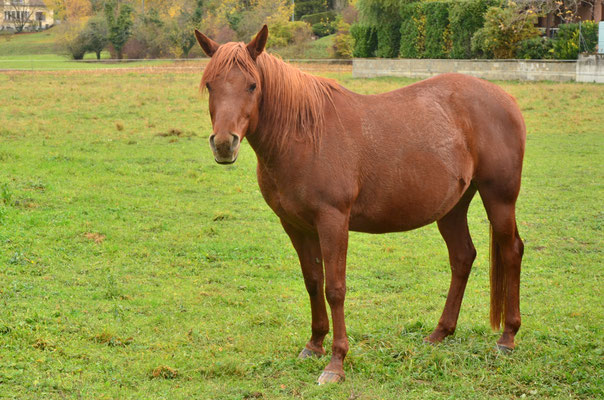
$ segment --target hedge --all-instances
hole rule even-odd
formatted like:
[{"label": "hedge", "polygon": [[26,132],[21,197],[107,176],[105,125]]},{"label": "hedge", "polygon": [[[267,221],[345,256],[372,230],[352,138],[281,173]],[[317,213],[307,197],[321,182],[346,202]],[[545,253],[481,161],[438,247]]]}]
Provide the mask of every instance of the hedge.
[{"label": "hedge", "polygon": [[414,16],[416,13],[417,3],[412,3],[403,5],[400,10],[401,26],[400,51],[400,57],[405,58],[419,58],[422,53],[423,55],[424,43],[423,37],[420,38],[418,24],[419,21],[414,20]]},{"label": "hedge", "polygon": [[313,25],[322,22],[332,21],[336,19],[336,13],[333,11],[325,11],[327,12],[322,12],[314,14],[305,15],[300,18],[300,21],[306,22],[312,26]]},{"label": "hedge", "polygon": [[377,31],[374,26],[357,23],[351,26],[350,32],[354,40],[353,57],[368,58],[375,57],[377,48]]},{"label": "hedge", "polygon": [[376,56],[383,58],[394,58],[398,57],[399,53],[401,35],[400,30],[400,22],[397,21],[393,22],[383,23],[377,26],[377,47]]},{"label": "hedge", "polygon": [[425,16],[426,23],[425,26],[425,49],[424,58],[447,58],[451,49],[451,37],[449,25],[449,9],[452,3],[446,2],[430,2],[428,3],[422,3],[420,8]]},{"label": "hedge", "polygon": [[484,23],[484,16],[488,7],[501,5],[501,0],[462,0],[453,2],[450,12],[449,18],[450,24],[452,47],[450,54],[450,58],[471,58],[475,56],[472,52],[472,37],[476,31],[483,27]]}]

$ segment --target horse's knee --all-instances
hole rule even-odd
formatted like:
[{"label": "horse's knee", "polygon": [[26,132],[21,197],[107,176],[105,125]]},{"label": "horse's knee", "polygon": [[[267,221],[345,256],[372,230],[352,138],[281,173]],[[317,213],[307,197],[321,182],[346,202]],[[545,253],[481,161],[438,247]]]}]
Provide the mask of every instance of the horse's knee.
[{"label": "horse's knee", "polygon": [[318,279],[305,279],[305,285],[308,293],[310,297],[315,297],[320,294],[323,283],[322,280]]},{"label": "horse's knee", "polygon": [[451,267],[453,275],[458,278],[462,279],[467,280],[470,274],[471,268],[477,254],[476,250],[473,245],[465,251],[456,253],[451,255],[450,260]]},{"label": "horse's knee", "polygon": [[336,304],[340,304],[344,302],[346,290],[345,286],[341,285],[331,286],[326,287],[325,292],[326,298],[329,304],[332,305]]}]

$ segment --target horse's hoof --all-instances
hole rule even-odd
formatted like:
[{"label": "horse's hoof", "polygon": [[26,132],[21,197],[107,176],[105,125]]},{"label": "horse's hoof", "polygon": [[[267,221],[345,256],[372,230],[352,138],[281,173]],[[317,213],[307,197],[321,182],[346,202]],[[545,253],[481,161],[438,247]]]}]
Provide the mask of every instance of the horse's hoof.
[{"label": "horse's hoof", "polygon": [[432,345],[436,345],[441,342],[439,341],[433,340],[428,336],[423,339],[423,343],[425,344]]},{"label": "horse's hoof", "polygon": [[305,347],[300,353],[298,356],[299,359],[305,359],[314,357],[318,358],[322,356],[323,354],[312,350]]},{"label": "horse's hoof", "polygon": [[343,372],[341,373],[334,371],[325,370],[322,373],[319,377],[317,381],[318,384],[321,385],[328,383],[336,383],[341,382],[345,380],[345,376]]},{"label": "horse's hoof", "polygon": [[514,348],[500,344],[496,344],[495,347],[495,349],[504,354],[510,354],[513,352]]}]

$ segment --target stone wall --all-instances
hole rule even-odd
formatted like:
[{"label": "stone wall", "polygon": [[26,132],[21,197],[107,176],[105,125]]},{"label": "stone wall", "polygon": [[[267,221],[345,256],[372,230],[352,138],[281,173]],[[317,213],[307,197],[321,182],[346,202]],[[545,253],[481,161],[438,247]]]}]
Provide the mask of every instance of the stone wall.
[{"label": "stone wall", "polygon": [[457,72],[491,80],[511,80],[534,81],[546,80],[564,82],[578,80],[579,69],[584,78],[593,80],[580,80],[584,82],[601,82],[604,77],[604,58],[591,61],[590,57],[589,67],[583,68],[583,61],[543,60],[460,60],[438,59],[353,59],[353,77],[360,77],[397,76],[401,77],[424,78],[447,72]]},{"label": "stone wall", "polygon": [[591,82],[604,83],[604,54],[597,54],[599,55],[580,56],[578,62],[577,61],[576,80],[578,82]]}]

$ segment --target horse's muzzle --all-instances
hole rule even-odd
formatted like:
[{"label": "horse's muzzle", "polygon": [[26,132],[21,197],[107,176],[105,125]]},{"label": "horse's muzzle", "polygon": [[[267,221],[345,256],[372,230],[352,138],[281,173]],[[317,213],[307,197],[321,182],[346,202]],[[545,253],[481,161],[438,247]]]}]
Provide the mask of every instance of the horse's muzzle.
[{"label": "horse's muzzle", "polygon": [[227,134],[212,134],[209,139],[210,146],[214,155],[215,161],[220,164],[231,164],[235,162],[237,158],[240,145],[240,139],[237,134],[230,132]]}]

